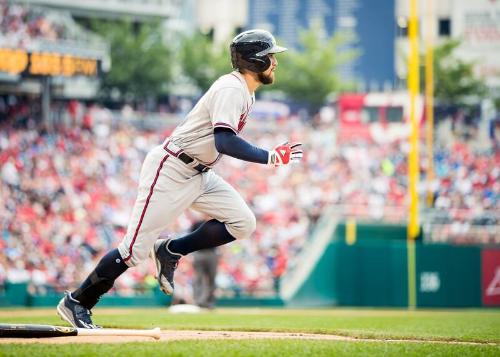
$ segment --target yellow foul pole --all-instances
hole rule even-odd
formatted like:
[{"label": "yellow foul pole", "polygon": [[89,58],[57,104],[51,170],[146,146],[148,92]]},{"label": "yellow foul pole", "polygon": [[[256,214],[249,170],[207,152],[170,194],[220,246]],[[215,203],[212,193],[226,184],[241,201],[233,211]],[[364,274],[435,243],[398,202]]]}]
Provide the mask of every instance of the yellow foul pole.
[{"label": "yellow foul pole", "polygon": [[419,205],[417,187],[419,179],[419,156],[418,151],[419,129],[419,118],[417,118],[416,108],[417,98],[419,91],[419,43],[417,13],[418,0],[410,0],[410,8],[408,33],[410,48],[408,66],[408,89],[410,100],[410,122],[411,126],[410,143],[410,150],[408,160],[408,178],[409,186],[408,188],[410,201],[409,210],[409,217],[407,233],[408,275],[408,306],[411,310],[416,307],[416,265],[415,240],[419,233]]},{"label": "yellow foul pole", "polygon": [[432,190],[431,184],[434,178],[433,150],[434,122],[434,114],[433,110],[434,104],[434,81],[433,77],[434,73],[433,62],[433,41],[434,37],[433,0],[427,0],[426,7],[426,21],[425,54],[425,102],[426,124],[426,147],[428,164],[427,171],[427,185],[428,189],[427,194],[427,207],[432,207],[434,199],[434,194]]}]

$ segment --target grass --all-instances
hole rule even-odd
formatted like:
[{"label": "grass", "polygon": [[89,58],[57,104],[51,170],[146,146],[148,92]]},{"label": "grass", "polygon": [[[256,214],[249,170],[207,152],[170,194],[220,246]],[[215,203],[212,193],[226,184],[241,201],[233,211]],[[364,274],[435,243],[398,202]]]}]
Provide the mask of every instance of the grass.
[{"label": "grass", "polygon": [[[319,356],[336,355],[384,355],[447,356],[452,355],[477,356],[500,355],[500,310],[426,310],[422,311],[357,309],[316,309],[312,310],[272,309],[221,309],[211,313],[191,314],[170,314],[167,309],[96,309],[93,321],[106,327],[138,328],[187,329],[302,332],[335,334],[356,337],[382,339],[386,338],[473,342],[486,343],[482,345],[472,345],[436,343],[392,342],[364,342],[285,340],[249,340],[239,341],[229,340],[154,342],[92,345],[83,344],[73,345],[31,345],[0,344],[0,356],[21,356],[26,355],[61,356],[65,355],[76,356],[109,355],[133,356],[164,355],[189,356],[288,356],[309,355]],[[37,323],[65,325],[55,314],[54,309],[20,310],[13,314],[11,310],[0,309],[0,323]]]},{"label": "grass", "polygon": [[417,344],[399,343],[369,342],[306,341],[290,340],[246,340],[242,341],[226,340],[216,340],[212,341],[180,341],[165,343],[137,343],[94,345],[90,344],[60,345],[0,345],[0,356],[51,356],[58,357],[66,355],[71,356],[141,356],[201,356],[205,357],[236,356],[274,356],[278,357],[287,356],[375,356],[379,355],[388,356],[498,356],[500,352],[500,347],[481,346]]}]

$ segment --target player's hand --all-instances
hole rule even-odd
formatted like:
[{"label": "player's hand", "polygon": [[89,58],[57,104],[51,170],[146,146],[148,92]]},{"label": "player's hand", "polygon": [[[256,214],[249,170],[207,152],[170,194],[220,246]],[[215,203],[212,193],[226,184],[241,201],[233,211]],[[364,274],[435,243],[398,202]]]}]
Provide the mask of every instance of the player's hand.
[{"label": "player's hand", "polygon": [[276,167],[288,164],[294,162],[298,162],[302,159],[303,153],[302,148],[302,144],[297,142],[293,143],[285,142],[275,147],[272,151],[269,152],[268,165]]}]

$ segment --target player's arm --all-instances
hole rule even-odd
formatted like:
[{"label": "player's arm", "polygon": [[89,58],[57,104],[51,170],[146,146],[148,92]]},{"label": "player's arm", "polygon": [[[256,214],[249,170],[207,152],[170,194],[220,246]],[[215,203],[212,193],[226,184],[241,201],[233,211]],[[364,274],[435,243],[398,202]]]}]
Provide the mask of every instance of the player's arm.
[{"label": "player's arm", "polygon": [[238,136],[230,129],[222,128],[214,128],[214,135],[215,145],[218,152],[241,160],[263,164],[267,164],[269,155],[268,151],[254,146]]},{"label": "player's arm", "polygon": [[285,143],[276,147],[273,151],[268,151],[254,146],[236,135],[232,130],[218,127],[214,129],[215,146],[218,152],[241,160],[274,166],[278,166],[285,165],[292,161],[299,161],[302,157],[301,143],[290,144]]}]

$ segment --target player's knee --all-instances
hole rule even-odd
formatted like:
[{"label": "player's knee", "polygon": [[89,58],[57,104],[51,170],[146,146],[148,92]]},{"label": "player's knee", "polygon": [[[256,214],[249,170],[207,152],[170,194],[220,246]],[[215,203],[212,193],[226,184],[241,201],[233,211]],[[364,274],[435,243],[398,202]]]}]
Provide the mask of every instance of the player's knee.
[{"label": "player's knee", "polygon": [[256,222],[256,218],[254,214],[253,213],[249,216],[248,223],[248,227],[247,234],[248,232],[248,237],[252,235],[255,232],[257,223]]},{"label": "player's knee", "polygon": [[124,262],[130,267],[134,267],[138,265],[146,259],[146,257],[142,257],[141,254],[136,254],[135,252],[130,256],[129,256],[126,258],[124,258]]},{"label": "player's knee", "polygon": [[149,252],[145,251],[141,251],[140,249],[133,249],[131,250],[129,245],[123,243],[118,246],[118,250],[125,264],[129,267],[135,267],[148,258]]},{"label": "player's knee", "polygon": [[235,237],[237,239],[245,239],[250,237],[254,232],[256,228],[256,219],[254,214],[249,210],[247,211],[245,215],[241,217],[240,221],[234,226],[236,232]]}]

